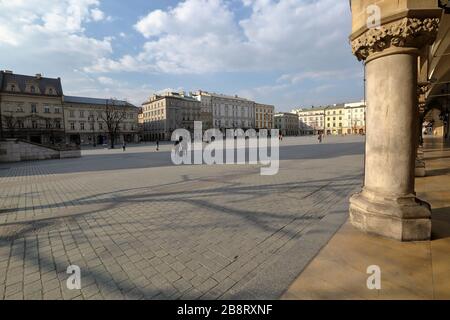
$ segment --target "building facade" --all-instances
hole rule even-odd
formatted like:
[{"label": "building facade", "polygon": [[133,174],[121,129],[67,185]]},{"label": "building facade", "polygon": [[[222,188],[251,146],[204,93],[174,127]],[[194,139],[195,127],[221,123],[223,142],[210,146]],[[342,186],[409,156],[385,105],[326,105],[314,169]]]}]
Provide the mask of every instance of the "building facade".
[{"label": "building facade", "polygon": [[222,130],[237,128],[247,129],[251,128],[255,128],[255,103],[247,99],[236,96],[231,96],[203,91],[199,91],[195,96],[202,96],[198,99],[205,101],[205,110],[211,111],[211,127]]},{"label": "building facade", "polygon": [[2,138],[18,138],[37,143],[44,144],[59,144],[64,142],[64,119],[62,101],[63,92],[60,78],[51,78],[43,77],[39,74],[32,76],[15,74],[11,71],[0,71],[0,129]]},{"label": "building facade", "polygon": [[305,109],[301,108],[292,110],[292,113],[298,114],[299,120],[299,135],[314,135],[324,133],[325,125],[325,111],[326,107],[312,107]]},{"label": "building facade", "polygon": [[115,139],[115,143],[134,143],[139,142],[139,129],[138,120],[139,108],[125,101],[106,99],[101,99],[82,97],[64,96],[63,99],[65,126],[66,143],[72,143],[84,145],[101,145],[110,143],[110,138],[108,124],[108,120],[105,114],[107,108],[113,106],[117,108],[117,115],[120,119],[119,127]]},{"label": "building facade", "polygon": [[138,117],[139,137],[139,141],[143,141],[144,139],[144,115],[142,105],[141,107],[137,107],[139,108]]},{"label": "building facade", "polygon": [[299,119],[297,114],[293,113],[276,113],[274,116],[274,127],[280,131],[278,132],[284,136],[297,136],[299,133]]},{"label": "building facade", "polygon": [[325,110],[325,134],[330,135],[342,135],[346,133],[346,129],[348,125],[348,121],[346,117],[345,106],[344,104],[334,104],[336,105],[328,106]]},{"label": "building facade", "polygon": [[194,128],[194,121],[201,121],[201,102],[191,96],[186,95],[184,92],[178,93],[174,92],[170,92],[162,95],[153,95],[147,101],[142,104],[143,120],[143,133],[145,141],[164,140],[170,140],[173,131],[180,128],[193,132]]},{"label": "building facade", "polygon": [[202,122],[202,127],[203,131],[207,130],[208,129],[213,128],[213,96],[209,93],[201,90],[191,95],[193,96],[192,97],[199,101],[201,105],[201,110],[200,119]]},{"label": "building facade", "polygon": [[255,128],[256,130],[265,129],[269,130],[274,128],[274,116],[275,108],[273,105],[269,105],[265,104],[255,103],[255,108],[254,106],[255,114]]},{"label": "building facade", "polygon": [[346,119],[345,123],[346,127],[344,133],[345,134],[365,134],[366,122],[365,124],[366,116],[366,107],[364,101],[360,101],[362,102],[348,103],[345,104],[345,113]]}]

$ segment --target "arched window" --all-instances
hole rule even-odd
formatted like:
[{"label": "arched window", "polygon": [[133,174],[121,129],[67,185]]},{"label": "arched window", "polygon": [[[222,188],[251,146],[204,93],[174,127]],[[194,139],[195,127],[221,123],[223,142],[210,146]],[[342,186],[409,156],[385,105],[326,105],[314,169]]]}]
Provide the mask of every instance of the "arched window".
[{"label": "arched window", "polygon": [[31,85],[30,90],[31,93],[35,93],[35,88],[36,87],[32,86]]},{"label": "arched window", "polygon": [[11,90],[11,92],[15,92],[16,87],[13,83],[10,88]]}]

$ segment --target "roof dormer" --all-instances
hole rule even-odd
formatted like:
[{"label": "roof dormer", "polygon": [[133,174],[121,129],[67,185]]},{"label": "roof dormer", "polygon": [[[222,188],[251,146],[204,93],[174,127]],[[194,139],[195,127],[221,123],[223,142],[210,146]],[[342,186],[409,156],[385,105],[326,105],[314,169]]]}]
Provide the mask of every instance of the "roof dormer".
[{"label": "roof dormer", "polygon": [[6,87],[6,91],[13,92],[13,93],[16,92],[20,92],[20,90],[19,85],[15,82],[10,82],[8,83],[7,83]]},{"label": "roof dormer", "polygon": [[30,82],[26,84],[25,92],[27,93],[34,94],[40,94],[40,90],[38,84],[37,84],[33,82]]},{"label": "roof dormer", "polygon": [[57,93],[56,89],[52,86],[47,86],[45,89],[45,94],[48,95],[57,95]]}]

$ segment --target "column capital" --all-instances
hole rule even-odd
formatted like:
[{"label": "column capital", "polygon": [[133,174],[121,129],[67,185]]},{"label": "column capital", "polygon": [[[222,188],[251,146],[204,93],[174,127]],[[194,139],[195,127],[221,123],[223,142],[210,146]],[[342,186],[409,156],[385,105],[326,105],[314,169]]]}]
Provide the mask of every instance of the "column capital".
[{"label": "column capital", "polygon": [[352,50],[354,55],[361,61],[366,59],[373,54],[381,52],[389,48],[420,48],[425,45],[433,43],[436,37],[438,31],[440,18],[416,18],[406,17],[401,19],[388,23],[376,28],[371,28],[355,39],[351,41]]}]

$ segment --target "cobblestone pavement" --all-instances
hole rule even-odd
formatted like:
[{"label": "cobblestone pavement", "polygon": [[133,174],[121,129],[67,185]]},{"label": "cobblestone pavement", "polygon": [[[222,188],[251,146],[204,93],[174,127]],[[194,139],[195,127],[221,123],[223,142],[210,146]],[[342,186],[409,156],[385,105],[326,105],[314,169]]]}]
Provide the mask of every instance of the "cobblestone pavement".
[{"label": "cobblestone pavement", "polygon": [[[82,158],[0,165],[0,299],[217,299],[231,297],[245,297],[246,285],[264,277],[259,298],[275,298],[280,295],[267,289],[279,285],[276,275],[291,274],[295,277],[302,269],[294,262],[275,265],[296,253],[309,257],[321,249],[314,245],[314,232],[309,232],[340,204],[344,207],[350,194],[359,188],[362,174],[364,142],[361,137],[329,138],[320,146],[314,138],[285,138],[280,147],[280,172],[274,176],[261,176],[257,165],[185,166],[171,166],[168,144],[157,153],[153,145],[131,147],[125,153],[120,150],[85,150]],[[78,265],[81,269],[81,290],[67,290],[68,265]],[[326,242],[336,229],[322,235]]]}]

